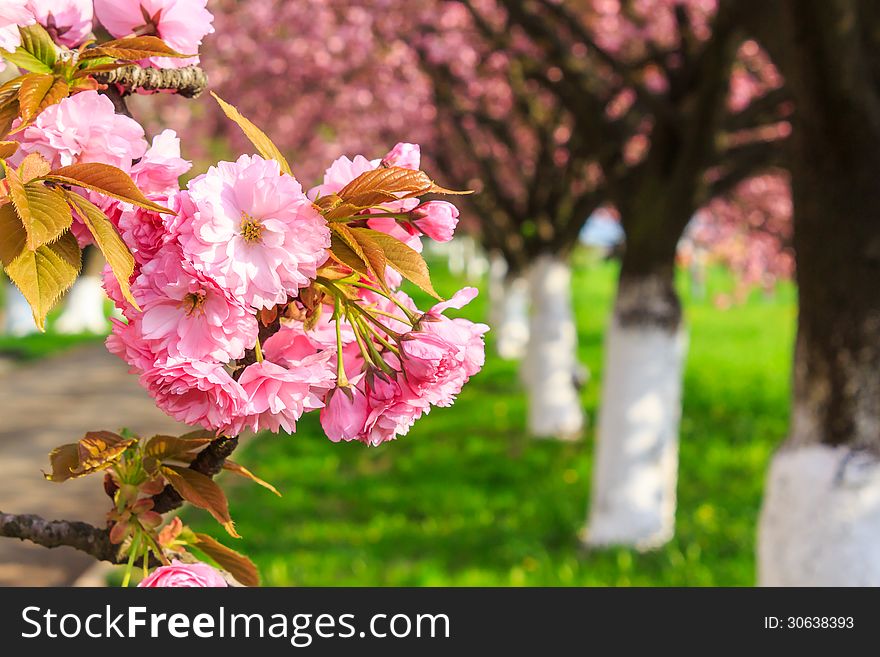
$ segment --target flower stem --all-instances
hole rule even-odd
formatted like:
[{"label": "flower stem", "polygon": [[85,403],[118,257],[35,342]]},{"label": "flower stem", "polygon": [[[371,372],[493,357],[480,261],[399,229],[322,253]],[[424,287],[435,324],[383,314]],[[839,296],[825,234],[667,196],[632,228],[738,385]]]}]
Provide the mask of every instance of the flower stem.
[{"label": "flower stem", "polygon": [[342,346],[341,323],[343,314],[342,301],[341,297],[335,295],[334,300],[334,317],[336,337],[337,355],[337,385],[341,387],[347,387],[349,384],[345,371],[344,366]]},{"label": "flower stem", "polygon": [[259,337],[257,337],[254,348],[256,361],[261,364],[264,360]]},{"label": "flower stem", "polygon": [[134,564],[138,551],[140,547],[141,539],[140,533],[139,532],[134,535],[129,549],[129,555],[124,577],[122,584],[122,588],[127,588],[130,582]]}]

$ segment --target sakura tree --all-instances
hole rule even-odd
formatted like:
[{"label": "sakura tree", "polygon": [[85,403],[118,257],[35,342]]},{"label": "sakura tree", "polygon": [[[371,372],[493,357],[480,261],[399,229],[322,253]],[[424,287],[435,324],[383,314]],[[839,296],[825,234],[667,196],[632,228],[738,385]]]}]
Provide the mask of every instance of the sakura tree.
[{"label": "sakura tree", "polygon": [[748,3],[754,33],[780,67],[796,106],[788,164],[791,174],[799,308],[793,372],[793,405],[788,439],[773,457],[767,480],[758,538],[758,581],[764,585],[837,586],[875,586],[880,584],[880,558],[876,549],[880,526],[880,470],[877,447],[880,436],[880,298],[875,287],[880,269],[880,220],[876,179],[880,155],[878,60],[880,14],[876,3],[848,0],[837,2]]},{"label": "sakura tree", "polygon": [[[113,563],[126,563],[126,584],[136,564],[142,564],[145,586],[222,586],[227,579],[196,559],[209,560],[244,585],[259,583],[251,561],[208,535],[193,533],[178,520],[162,518],[186,501],[209,512],[234,539],[237,535],[223,491],[212,478],[224,469],[278,492],[230,457],[244,431],[294,432],[303,413],[317,411],[328,439],[376,445],[403,435],[434,406],[450,406],[468,379],[482,368],[484,325],[445,316],[477,295],[473,288],[462,289],[446,302],[438,297],[420,253],[423,239],[450,239],[459,211],[437,195],[461,194],[438,186],[420,168],[420,148],[400,142],[382,158],[342,157],[331,163],[318,186],[304,189],[276,144],[233,106],[215,96],[223,115],[239,126],[256,153],[216,163],[181,189],[177,178],[190,169],[175,133],[164,129],[148,143],[143,129],[127,110],[127,94],[165,90],[195,97],[206,82],[200,70],[187,65],[212,27],[204,0],[95,0],[94,13],[113,39],[96,41],[79,22],[92,3],[22,3],[21,11],[2,13],[3,56],[23,73],[0,87],[0,160],[5,176],[0,187],[0,258],[6,273],[30,303],[37,325],[79,273],[82,246],[94,243],[107,257],[103,287],[122,314],[106,343],[109,350],[124,360],[162,411],[198,429],[182,436],[140,437],[127,432],[97,431],[51,452],[50,482],[101,473],[111,504],[106,527],[0,512],[0,535],[29,540],[49,548],[66,544]],[[399,288],[405,278],[438,300],[425,312]]]},{"label": "sakura tree", "polygon": [[[499,296],[510,311],[524,308],[529,289],[533,308],[524,379],[529,382],[529,427],[538,435],[573,437],[584,425],[574,377],[576,344],[568,256],[588,215],[599,205],[608,204],[617,212],[628,237],[615,313],[608,335],[598,461],[592,541],[655,544],[667,539],[672,529],[682,374],[687,334],[672,279],[677,245],[697,209],[708,207],[719,236],[710,243],[726,250],[741,232],[746,205],[748,178],[778,164],[778,145],[787,133],[789,110],[780,76],[759,47],[742,32],[735,4],[705,0],[602,2],[474,1],[407,3],[383,0],[374,14],[338,1],[290,3],[264,0],[245,13],[232,1],[217,5],[229,39],[216,42],[219,86],[304,156],[327,147],[311,138],[319,132],[330,143],[355,153],[380,135],[399,135],[403,123],[431,145],[432,159],[455,186],[480,190],[465,202],[487,249],[502,254],[509,274]],[[266,76],[282,71],[290,80],[302,80],[315,93],[301,94],[299,84],[265,89],[261,76],[239,76],[238,52],[270,51],[256,63]],[[209,138],[225,131],[216,111],[198,124]],[[632,442],[646,445],[642,469],[628,456]],[[329,90],[314,82],[335,71],[340,83]],[[763,244],[758,228],[746,232],[748,244]],[[646,413],[633,412],[643,398],[652,400]],[[298,25],[297,40],[288,39],[288,25]],[[371,108],[351,124],[347,114]],[[500,321],[499,343],[504,345],[505,321]],[[382,93],[370,93],[371,79],[381,86]],[[658,492],[644,503],[645,489]],[[334,107],[329,118],[321,107]]]},{"label": "sakura tree", "polygon": [[[528,0],[499,3],[465,1],[486,37],[509,47],[524,40],[538,56],[521,55],[517,60],[575,119],[571,132],[586,140],[598,166],[599,195],[618,212],[627,239],[614,313],[606,338],[603,392],[600,410],[591,512],[587,540],[591,545],[626,544],[648,547],[668,540],[673,530],[682,370],[688,341],[673,277],[678,242],[697,210],[711,200],[729,194],[746,178],[777,162],[779,141],[787,135],[787,106],[777,73],[761,50],[742,33],[735,3],[706,1],[559,2]],[[495,11],[503,17],[500,22],[491,20]]]}]

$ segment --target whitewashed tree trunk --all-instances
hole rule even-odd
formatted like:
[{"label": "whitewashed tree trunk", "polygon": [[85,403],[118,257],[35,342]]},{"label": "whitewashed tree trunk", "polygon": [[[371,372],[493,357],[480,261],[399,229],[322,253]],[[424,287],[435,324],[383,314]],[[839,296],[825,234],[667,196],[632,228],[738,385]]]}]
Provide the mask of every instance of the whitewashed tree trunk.
[{"label": "whitewashed tree trunk", "polygon": [[584,416],[578,391],[575,383],[577,335],[572,306],[571,273],[570,265],[563,259],[550,255],[542,255],[533,263],[529,276],[531,313],[527,357],[524,362],[524,377],[528,389],[529,405],[528,421],[530,433],[538,437],[569,439],[579,438],[584,425]]},{"label": "whitewashed tree trunk", "polygon": [[490,324],[496,350],[500,357],[507,360],[521,360],[525,354],[529,335],[528,301],[529,293],[528,280],[522,276],[510,276],[507,264],[502,256],[494,254],[490,261],[489,272]]},{"label": "whitewashed tree trunk", "polygon": [[7,281],[5,292],[5,306],[3,333],[12,336],[22,336],[34,333],[38,330],[33,318],[31,308],[19,290],[11,283]]},{"label": "whitewashed tree trunk", "polygon": [[814,444],[780,449],[774,457],[768,476],[759,526],[758,559],[758,584],[765,586],[880,586],[880,458],[866,451],[854,451],[851,447]]},{"label": "whitewashed tree trunk", "polygon": [[670,540],[674,532],[683,369],[687,350],[687,334],[675,297],[670,308],[669,286],[650,277],[621,280],[614,312],[605,341],[605,359],[593,476],[591,504],[585,541],[591,547],[623,545],[645,549],[655,547]]},{"label": "whitewashed tree trunk", "polygon": [[62,313],[53,325],[55,331],[65,334],[72,334],[89,332],[94,333],[105,333],[108,329],[108,322],[105,315],[104,306],[106,298],[100,277],[91,275],[83,275],[78,279],[66,296]]}]

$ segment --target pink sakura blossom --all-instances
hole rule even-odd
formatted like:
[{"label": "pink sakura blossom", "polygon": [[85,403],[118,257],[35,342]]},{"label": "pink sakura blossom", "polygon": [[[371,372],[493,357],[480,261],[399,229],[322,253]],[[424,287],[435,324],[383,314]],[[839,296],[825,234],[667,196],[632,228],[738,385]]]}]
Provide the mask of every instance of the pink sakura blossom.
[{"label": "pink sakura blossom", "polygon": [[243,357],[246,349],[252,348],[256,342],[258,327],[256,317],[214,282],[185,261],[177,248],[169,246],[161,250],[157,256],[141,268],[141,273],[132,286],[132,292],[142,309],[140,317],[143,338],[151,342],[156,353],[167,352],[170,356],[199,360],[215,360],[223,363]]},{"label": "pink sakura blossom", "polygon": [[175,559],[169,566],[160,566],[138,584],[138,587],[148,588],[171,587],[189,588],[212,587],[227,587],[228,584],[219,571],[204,563],[185,563]]},{"label": "pink sakura blossom", "polygon": [[[35,21],[28,7],[28,0],[3,0],[0,4],[0,49],[12,53],[20,44],[20,35],[18,27],[31,24]],[[5,70],[5,63],[0,52],[0,71]]]},{"label": "pink sakura blossom", "polygon": [[417,329],[403,336],[400,343],[401,360],[408,385],[421,397],[438,406],[450,406],[468,378],[480,370],[485,360],[483,335],[489,328],[483,324],[476,324],[464,319],[451,320],[441,314],[447,308],[461,308],[476,296],[477,292],[475,288],[463,288],[448,301],[435,305],[422,318]]},{"label": "pink sakura blossom", "polygon": [[86,40],[92,30],[94,13],[92,0],[28,0],[28,8],[37,22],[44,26],[57,43],[70,47],[76,47]]},{"label": "pink sakura blossom", "polygon": [[[143,338],[139,317],[133,315],[127,323],[111,317],[111,332],[105,343],[108,351],[121,359],[130,366],[130,374],[140,374],[153,367],[158,357]],[[105,289],[109,277],[105,276]]]},{"label": "pink sakura blossom", "polygon": [[246,393],[221,364],[177,358],[159,360],[140,375],[140,383],[154,399],[158,407],[171,417],[185,424],[199,425],[209,430],[223,431],[228,427],[233,426],[245,410],[247,403]]},{"label": "pink sakura blossom", "polygon": [[423,233],[437,242],[446,242],[451,240],[458,222],[459,212],[454,205],[446,201],[428,201],[415,208],[411,213],[415,226]]},{"label": "pink sakura blossom", "polygon": [[[118,38],[136,34],[141,36],[150,35],[157,36],[178,52],[189,55],[197,55],[204,37],[214,32],[212,15],[206,8],[207,0],[94,0],[95,13],[99,21],[113,36]],[[145,62],[161,68],[176,68],[197,64],[198,57],[185,59],[161,57],[154,57]]]},{"label": "pink sakura blossom", "polygon": [[358,440],[372,446],[376,446],[384,442],[395,439],[401,435],[406,435],[417,419],[430,411],[430,405],[427,399],[418,396],[401,376],[393,379],[376,376],[367,384],[367,398],[370,409],[364,429]]},{"label": "pink sakura blossom", "polygon": [[327,437],[334,442],[355,440],[363,434],[369,410],[367,399],[363,391],[357,384],[363,377],[353,380],[353,385],[345,389],[339,388],[333,390],[328,394],[325,406],[321,411],[320,416],[321,425]]},{"label": "pink sakura blossom", "polygon": [[418,144],[404,143],[402,142],[395,145],[382,159],[382,165],[391,167],[391,166],[415,170],[419,170],[420,166],[420,147]]},{"label": "pink sakura blossom", "polygon": [[360,175],[373,170],[379,165],[379,161],[371,161],[360,155],[356,155],[352,160],[346,156],[342,156],[337,159],[326,169],[322,184],[309,190],[308,195],[313,201],[319,197],[338,192]]},{"label": "pink sakura blossom", "polygon": [[[128,246],[138,264],[142,265],[153,259],[168,239],[164,215],[136,206],[120,203],[119,212],[114,221],[123,239]],[[168,199],[160,195],[148,195],[149,199],[164,206],[168,203]]]},{"label": "pink sakura blossom", "polygon": [[295,432],[296,422],[304,412],[323,407],[322,399],[327,390],[335,386],[335,373],[329,364],[329,352],[313,354],[297,362],[293,367],[287,368],[267,360],[249,365],[238,379],[247,397],[246,412],[230,433],[240,433],[243,428],[248,427],[254,431],[269,430],[277,433],[281,428],[290,433]]},{"label": "pink sakura blossom", "polygon": [[319,265],[326,259],[326,250],[330,244],[330,233],[325,221],[303,193],[299,183],[291,176],[281,173],[277,162],[254,156],[242,156],[236,163],[222,162],[188,184],[192,214],[182,218],[180,239],[184,252],[197,268],[213,278],[236,297],[256,308],[268,308],[285,301],[311,282]]},{"label": "pink sakura blossom", "polygon": [[53,168],[84,162],[98,162],[115,166],[126,171],[131,169],[133,160],[140,158],[148,151],[143,128],[131,118],[116,114],[111,100],[95,91],[85,91],[65,99],[41,112],[33,124],[15,136],[22,144],[15,158],[16,163],[29,153],[38,152],[49,161]]},{"label": "pink sakura blossom", "polygon": [[140,160],[131,167],[130,175],[140,190],[147,195],[157,194],[168,195],[179,189],[179,178],[193,167],[191,162],[182,158],[180,148],[180,140],[173,130],[164,130],[153,138],[151,145]]}]

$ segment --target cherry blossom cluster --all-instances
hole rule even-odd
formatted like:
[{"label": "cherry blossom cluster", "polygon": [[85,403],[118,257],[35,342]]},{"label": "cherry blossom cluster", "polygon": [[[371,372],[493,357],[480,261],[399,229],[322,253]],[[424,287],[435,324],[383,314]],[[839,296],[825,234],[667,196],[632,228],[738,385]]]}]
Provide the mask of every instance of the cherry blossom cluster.
[{"label": "cherry blossom cluster", "polygon": [[[21,44],[18,27],[38,23],[44,26],[57,44],[73,48],[87,41],[92,32],[95,19],[114,37],[139,36],[157,36],[173,49],[186,54],[197,54],[203,38],[214,31],[212,26],[213,16],[206,8],[207,0],[3,0],[0,4],[0,49],[12,52]],[[174,68],[188,66],[198,62],[198,57],[185,59],[158,57],[139,63],[164,68]],[[0,58],[0,71],[5,66]]]},{"label": "cherry blossom cluster", "polygon": [[[133,167],[133,177],[155,200],[165,198],[177,215],[160,215],[117,203],[116,220],[139,265],[131,289],[140,309],[126,303],[107,274],[107,290],[128,321],[116,321],[107,348],[127,361],[160,408],[176,419],[234,436],[248,429],[294,432],[297,420],[307,411],[321,409],[322,426],[332,440],[359,440],[373,445],[406,433],[415,420],[435,405],[450,405],[466,380],[482,367],[484,326],[443,316],[443,310],[467,303],[476,292],[468,288],[423,314],[403,291],[384,292],[377,282],[334,265],[334,281],[318,275],[327,265],[331,231],[313,200],[339,190],[361,173],[393,160],[418,168],[418,147],[400,144],[382,161],[340,158],[328,170],[322,184],[305,194],[296,178],[281,172],[278,162],[244,155],[235,162],[221,162],[177,192],[164,188],[162,170],[176,173],[181,166],[168,134]],[[446,202],[405,199],[358,219],[373,229],[389,234],[421,251],[421,235],[449,240],[457,220],[457,210]],[[389,268],[384,278],[393,289],[401,284],[401,277]]]},{"label": "cherry blossom cluster", "polygon": [[[308,191],[276,161],[255,155],[218,163],[180,189],[178,180],[192,165],[181,157],[179,138],[165,129],[149,143],[139,122],[115,112],[112,101],[97,91],[79,92],[46,109],[27,127],[13,135],[21,145],[12,163],[37,152],[54,167],[96,162],[112,165],[127,173],[148,199],[173,211],[164,215],[87,190],[78,190],[107,214],[136,260],[128,301],[108,266],[104,286],[121,313],[107,342],[109,350],[126,361],[161,409],[178,420],[231,436],[247,430],[293,431],[303,412],[320,409],[323,428],[332,440],[358,440],[374,445],[402,434],[432,406],[450,405],[466,380],[482,367],[484,326],[444,316],[444,310],[464,306],[477,292],[468,288],[423,313],[400,287],[403,276],[390,266],[380,275],[357,273],[331,254],[331,230],[317,200],[340,191],[359,175],[382,166],[419,170],[421,150],[414,144],[399,144],[382,159],[341,157],[330,165],[320,185]],[[39,21],[60,45],[76,46],[89,38],[95,17],[114,37],[156,35],[180,53],[196,53],[203,37],[213,31],[205,0],[13,0],[0,8],[0,46],[11,51],[19,44],[17,26]],[[420,253],[422,236],[445,242],[452,238],[459,211],[449,202],[404,198],[348,217],[348,225],[383,232]],[[92,240],[90,233],[75,215],[72,230],[83,247]],[[164,57],[141,62],[144,66],[178,66],[194,62]]]}]

